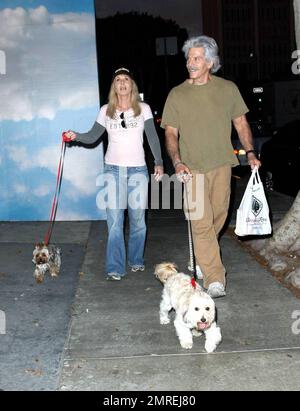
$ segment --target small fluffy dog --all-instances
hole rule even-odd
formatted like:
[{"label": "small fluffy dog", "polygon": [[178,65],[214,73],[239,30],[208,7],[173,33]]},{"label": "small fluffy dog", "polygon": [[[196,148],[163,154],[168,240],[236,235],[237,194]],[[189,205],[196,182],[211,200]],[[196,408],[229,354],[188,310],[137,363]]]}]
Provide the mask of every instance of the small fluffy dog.
[{"label": "small fluffy dog", "polygon": [[172,307],[176,312],[176,316],[174,322],[175,329],[182,348],[191,349],[193,345],[193,336],[200,336],[204,331],[206,339],[205,344],[205,349],[209,354],[215,350],[222,339],[220,328],[216,325],[215,316],[215,304],[212,298],[206,293],[202,289],[190,276],[183,273],[179,273],[175,264],[167,262],[156,265],[155,270],[155,275],[164,285],[160,307],[160,324],[168,324],[170,321],[168,314]]},{"label": "small fluffy dog", "polygon": [[32,261],[36,266],[33,274],[35,279],[37,283],[42,283],[44,279],[45,273],[49,271],[52,278],[58,277],[60,270],[61,262],[60,249],[54,246],[50,245],[47,246],[43,243],[37,243],[33,252],[33,257]]}]

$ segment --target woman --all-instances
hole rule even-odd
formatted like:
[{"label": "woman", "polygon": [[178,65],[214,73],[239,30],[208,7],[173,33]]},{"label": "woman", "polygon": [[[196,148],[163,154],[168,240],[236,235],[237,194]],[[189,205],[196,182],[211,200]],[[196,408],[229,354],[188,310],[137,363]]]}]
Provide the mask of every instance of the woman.
[{"label": "woman", "polygon": [[[126,274],[126,256],[124,236],[124,210],[128,207],[129,225],[128,256],[128,264],[133,272],[144,271],[144,250],[146,234],[145,211],[147,202],[148,176],[143,145],[143,132],[145,131],[155,161],[154,174],[157,181],[163,176],[163,170],[159,140],[156,131],[151,110],[149,106],[140,100],[137,86],[129,70],[122,67],[114,72],[113,78],[109,94],[108,104],[101,107],[97,120],[91,130],[87,133],[82,134],[69,131],[65,134],[69,138],[83,143],[94,144],[106,130],[108,134],[108,147],[105,155],[104,178],[108,183],[110,200],[106,208],[107,214],[108,236],[106,258],[106,275],[108,280],[121,280]],[[140,188],[136,197],[135,195],[136,183]]]}]

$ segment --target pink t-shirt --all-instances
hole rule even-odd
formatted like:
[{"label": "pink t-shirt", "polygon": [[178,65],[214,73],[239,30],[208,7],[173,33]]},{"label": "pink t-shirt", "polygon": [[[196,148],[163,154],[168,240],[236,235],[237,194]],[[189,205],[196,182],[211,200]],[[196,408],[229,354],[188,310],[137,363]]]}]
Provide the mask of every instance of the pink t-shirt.
[{"label": "pink t-shirt", "polygon": [[117,110],[114,119],[112,119],[106,115],[107,105],[102,106],[99,113],[96,121],[107,129],[108,137],[108,146],[105,158],[105,163],[107,164],[130,167],[131,166],[141,166],[145,165],[145,156],[143,146],[143,142],[144,122],[153,117],[150,107],[145,103],[140,103],[141,109],[141,113],[139,116],[135,117],[132,109],[125,111],[123,120],[125,121],[126,127],[125,129],[121,124],[122,120],[120,116],[122,112]]}]

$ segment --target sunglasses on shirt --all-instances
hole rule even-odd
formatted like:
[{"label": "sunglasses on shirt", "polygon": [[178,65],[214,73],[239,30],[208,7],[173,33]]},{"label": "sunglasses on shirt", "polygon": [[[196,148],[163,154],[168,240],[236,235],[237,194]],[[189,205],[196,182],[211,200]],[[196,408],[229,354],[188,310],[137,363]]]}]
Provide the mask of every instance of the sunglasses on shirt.
[{"label": "sunglasses on shirt", "polygon": [[121,121],[122,119],[121,124],[122,128],[126,128],[125,129],[127,128],[124,118],[124,113],[123,111],[120,115]]}]

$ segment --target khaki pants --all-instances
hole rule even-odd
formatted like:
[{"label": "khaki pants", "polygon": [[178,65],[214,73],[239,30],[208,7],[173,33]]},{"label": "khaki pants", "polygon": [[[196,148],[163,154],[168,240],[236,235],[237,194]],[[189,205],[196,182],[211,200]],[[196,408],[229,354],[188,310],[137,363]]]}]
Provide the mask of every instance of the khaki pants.
[{"label": "khaki pants", "polygon": [[[219,282],[225,286],[225,269],[221,260],[218,237],[227,217],[230,197],[231,165],[225,165],[202,175],[198,170],[192,170],[193,178],[185,185],[186,191],[184,196],[185,204],[185,210],[189,209],[191,212],[185,214],[191,221],[194,250],[197,263],[200,267],[204,277],[203,287],[207,289],[210,283]],[[194,214],[192,205],[197,198],[197,204],[203,204],[199,208],[198,212]]]}]

